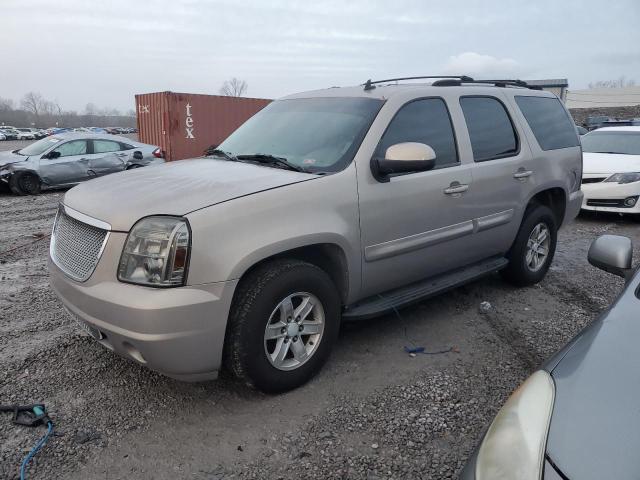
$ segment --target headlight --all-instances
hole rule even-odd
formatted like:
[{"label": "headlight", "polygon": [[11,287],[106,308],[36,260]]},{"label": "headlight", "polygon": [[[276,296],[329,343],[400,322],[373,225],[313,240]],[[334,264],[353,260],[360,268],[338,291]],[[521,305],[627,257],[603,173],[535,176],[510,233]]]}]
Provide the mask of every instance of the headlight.
[{"label": "headlight", "polygon": [[617,173],[612,175],[603,181],[610,182],[614,183],[625,184],[640,181],[640,172],[636,172],[632,173]]},{"label": "headlight", "polygon": [[184,285],[189,258],[190,232],[186,219],[167,216],[155,216],[145,218],[136,223],[128,235],[119,264],[118,273],[118,279],[121,281],[151,286],[167,287]]},{"label": "headlight", "polygon": [[550,375],[544,371],[537,371],[526,380],[511,396],[496,416],[488,430],[479,450],[476,465],[476,480],[518,479],[523,480],[537,480],[541,478],[548,431],[553,407],[555,391],[554,383]]}]

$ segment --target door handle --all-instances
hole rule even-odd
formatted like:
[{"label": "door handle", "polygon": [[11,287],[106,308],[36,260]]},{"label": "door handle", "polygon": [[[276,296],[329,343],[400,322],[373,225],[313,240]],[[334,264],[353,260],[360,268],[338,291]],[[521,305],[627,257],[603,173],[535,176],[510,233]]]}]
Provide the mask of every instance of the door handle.
[{"label": "door handle", "polygon": [[523,180],[531,176],[534,172],[530,170],[519,169],[518,171],[513,174],[514,179]]},{"label": "door handle", "polygon": [[466,184],[460,184],[460,183],[456,181],[457,182],[452,182],[449,187],[445,188],[443,191],[444,194],[449,195],[459,195],[467,191],[470,185]]}]

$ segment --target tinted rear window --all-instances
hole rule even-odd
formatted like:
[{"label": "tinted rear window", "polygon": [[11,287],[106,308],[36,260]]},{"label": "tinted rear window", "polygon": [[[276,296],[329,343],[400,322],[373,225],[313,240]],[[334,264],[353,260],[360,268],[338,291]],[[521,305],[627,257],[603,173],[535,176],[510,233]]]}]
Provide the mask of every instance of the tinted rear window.
[{"label": "tinted rear window", "polygon": [[516,96],[515,100],[532,130],[536,139],[542,150],[548,150],[559,149],[577,146],[579,143],[578,137],[575,130],[575,126],[558,99],[545,97],[523,96]]},{"label": "tinted rear window", "polygon": [[466,122],[469,134],[475,162],[479,162],[516,155],[519,149],[517,137],[511,120],[503,104],[494,97],[461,97],[460,102]]}]

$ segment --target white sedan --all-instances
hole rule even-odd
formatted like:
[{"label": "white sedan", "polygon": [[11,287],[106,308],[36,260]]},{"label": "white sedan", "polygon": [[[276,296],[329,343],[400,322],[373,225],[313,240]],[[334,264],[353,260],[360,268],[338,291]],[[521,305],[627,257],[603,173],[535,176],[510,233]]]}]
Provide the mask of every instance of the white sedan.
[{"label": "white sedan", "polygon": [[18,136],[18,140],[32,140],[36,139],[36,136],[34,132],[29,128],[16,128],[15,130],[19,131]]},{"label": "white sedan", "polygon": [[640,127],[635,126],[627,127],[606,127],[591,132],[581,137],[583,152],[583,167],[582,190],[584,194],[582,209],[587,210],[634,214],[640,215]]}]

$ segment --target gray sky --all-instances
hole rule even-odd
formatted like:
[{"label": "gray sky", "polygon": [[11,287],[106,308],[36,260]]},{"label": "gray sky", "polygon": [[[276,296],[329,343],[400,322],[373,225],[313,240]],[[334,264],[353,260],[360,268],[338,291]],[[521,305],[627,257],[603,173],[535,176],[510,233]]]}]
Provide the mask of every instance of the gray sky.
[{"label": "gray sky", "polygon": [[327,0],[300,1],[274,0],[246,1],[164,0],[141,1],[133,0],[1,0],[0,35],[3,47],[0,56],[0,96],[18,101],[30,89],[59,102],[64,109],[82,110],[89,101],[101,107],[114,107],[124,111],[134,108],[133,94],[165,90],[216,94],[224,80],[234,76],[248,81],[248,96],[274,98],[298,91],[361,83],[370,78],[450,73],[467,74],[479,77],[568,78],[572,89],[585,88],[589,82],[626,76],[640,82],[640,0],[527,1]]}]

